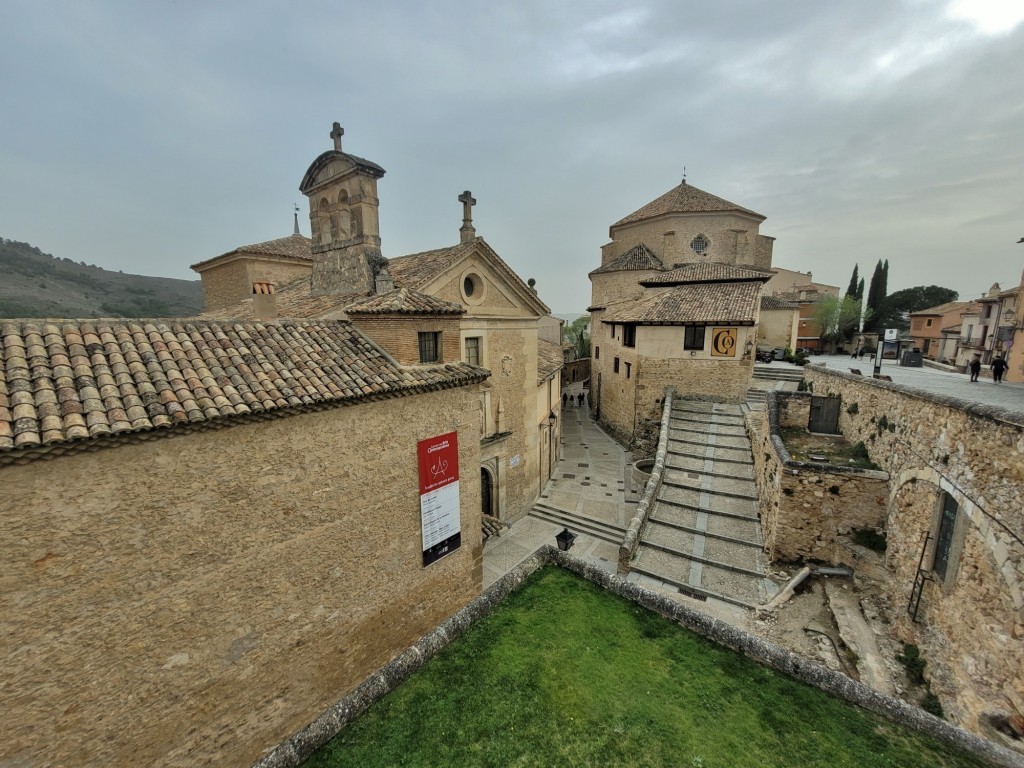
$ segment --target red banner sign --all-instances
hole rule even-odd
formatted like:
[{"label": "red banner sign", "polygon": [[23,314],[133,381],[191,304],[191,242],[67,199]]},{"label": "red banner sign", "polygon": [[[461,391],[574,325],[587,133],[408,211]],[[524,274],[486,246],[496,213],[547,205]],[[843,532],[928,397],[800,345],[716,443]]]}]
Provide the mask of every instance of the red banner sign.
[{"label": "red banner sign", "polygon": [[423,561],[424,566],[428,565],[458,549],[461,544],[461,526],[457,432],[450,433],[419,441],[417,446],[421,510]]}]

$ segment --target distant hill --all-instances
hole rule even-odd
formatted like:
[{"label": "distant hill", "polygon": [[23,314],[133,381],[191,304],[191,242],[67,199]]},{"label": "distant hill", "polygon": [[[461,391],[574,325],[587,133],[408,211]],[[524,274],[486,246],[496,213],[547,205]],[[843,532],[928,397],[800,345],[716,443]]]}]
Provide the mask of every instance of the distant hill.
[{"label": "distant hill", "polygon": [[178,317],[195,315],[202,310],[203,293],[200,281],[194,281],[127,274],[105,270],[99,267],[52,256],[29,244],[0,238],[0,317],[50,318],[129,317]]}]

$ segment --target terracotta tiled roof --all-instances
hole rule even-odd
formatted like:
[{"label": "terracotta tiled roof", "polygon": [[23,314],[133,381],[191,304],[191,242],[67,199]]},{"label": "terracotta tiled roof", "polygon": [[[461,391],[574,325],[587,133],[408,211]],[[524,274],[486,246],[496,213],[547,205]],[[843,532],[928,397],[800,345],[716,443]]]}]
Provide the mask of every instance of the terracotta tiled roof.
[{"label": "terracotta tiled roof", "polygon": [[345,307],[346,314],[416,314],[439,315],[460,315],[466,312],[462,305],[450,302],[403,287],[382,294],[369,297],[355,302]]},{"label": "terracotta tiled roof", "polygon": [[69,320],[65,321],[0,321],[0,461],[8,451],[207,422],[244,415],[331,402],[343,402],[461,386],[484,380],[488,371],[465,363],[436,366],[399,367],[348,322],[228,323],[172,321]]},{"label": "terracotta tiled roof", "polygon": [[665,270],[664,264],[647,246],[641,243],[628,251],[589,273],[590,275],[616,271],[643,270]]},{"label": "terracotta tiled roof", "polygon": [[609,306],[607,313],[602,319],[602,323],[634,323],[645,325],[708,324],[712,323],[751,324],[755,322],[761,285],[758,281],[738,283],[707,283],[682,285],[653,293],[638,300],[623,301]]},{"label": "terracotta tiled roof", "polygon": [[560,345],[542,339],[538,339],[538,383],[542,382],[563,367],[563,353]]},{"label": "terracotta tiled roof", "polygon": [[281,256],[302,259],[308,261],[312,261],[311,240],[300,234],[293,234],[287,237],[249,245],[241,246],[219,256],[193,264],[190,268],[195,269],[204,267],[215,261],[226,257],[245,253],[272,256]]},{"label": "terracotta tiled roof", "polygon": [[764,219],[763,215],[711,194],[691,185],[683,183],[612,225],[613,228],[663,214],[672,213],[702,213],[736,211]]},{"label": "terracotta tiled roof", "polygon": [[909,313],[912,316],[942,315],[952,311],[960,310],[968,306],[968,302],[962,301],[952,301],[936,306]]},{"label": "terracotta tiled roof", "polygon": [[756,281],[765,282],[773,276],[773,271],[753,267],[729,265],[718,262],[698,262],[678,265],[670,271],[640,281],[641,285],[650,286],[677,285],[693,283]]},{"label": "terracotta tiled roof", "polygon": [[760,307],[762,311],[799,309],[800,304],[784,300],[775,296],[762,296],[760,300]]},{"label": "terracotta tiled roof", "polygon": [[479,237],[466,243],[461,243],[454,246],[426,251],[388,259],[388,270],[396,284],[415,289],[419,289],[454,263],[469,255],[473,251]]},{"label": "terracotta tiled roof", "polygon": [[550,314],[550,309],[540,299],[536,292],[527,285],[481,237],[477,237],[465,243],[460,243],[454,246],[388,259],[388,270],[395,284],[419,290],[437,276],[475,251],[480,250],[488,254],[492,263],[501,271],[510,282],[518,286],[527,296],[531,296],[541,314]]}]

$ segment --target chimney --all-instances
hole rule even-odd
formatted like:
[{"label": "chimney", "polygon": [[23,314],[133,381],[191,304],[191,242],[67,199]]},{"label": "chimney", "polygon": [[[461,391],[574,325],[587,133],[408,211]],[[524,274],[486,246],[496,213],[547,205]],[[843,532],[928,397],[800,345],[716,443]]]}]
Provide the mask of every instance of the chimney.
[{"label": "chimney", "polygon": [[253,294],[253,307],[254,319],[258,321],[271,321],[277,319],[276,296],[273,283],[266,280],[257,280],[253,282],[252,290]]},{"label": "chimney", "polygon": [[381,295],[394,289],[394,283],[386,266],[381,267],[374,277],[374,291],[376,295]]}]

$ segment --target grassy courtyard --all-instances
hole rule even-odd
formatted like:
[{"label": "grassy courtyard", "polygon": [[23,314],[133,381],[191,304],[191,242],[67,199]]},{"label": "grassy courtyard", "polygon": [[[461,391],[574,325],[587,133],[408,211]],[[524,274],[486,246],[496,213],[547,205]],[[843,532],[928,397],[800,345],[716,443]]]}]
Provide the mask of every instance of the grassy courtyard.
[{"label": "grassy courtyard", "polygon": [[548,567],[534,575],[526,586],[338,736],[306,764],[314,767],[357,766],[669,766],[715,768],[886,767],[980,766],[984,764],[764,668],[556,567]]}]

